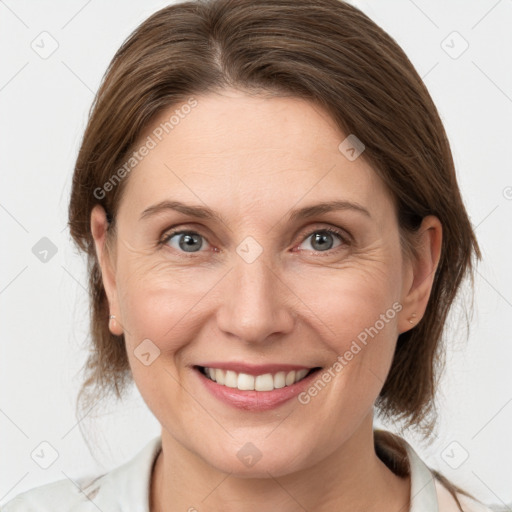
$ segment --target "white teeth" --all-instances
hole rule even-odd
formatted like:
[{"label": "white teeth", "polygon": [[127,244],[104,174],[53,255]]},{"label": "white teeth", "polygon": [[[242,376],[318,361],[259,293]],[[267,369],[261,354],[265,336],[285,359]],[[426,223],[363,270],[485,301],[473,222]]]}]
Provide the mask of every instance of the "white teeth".
[{"label": "white teeth", "polygon": [[257,391],[272,391],[274,388],[274,380],[271,374],[263,374],[265,375],[260,375],[256,377],[255,381],[255,385],[254,389]]},{"label": "white teeth", "polygon": [[255,380],[254,376],[242,373],[238,374],[238,389],[243,390],[254,390]]},{"label": "white teeth", "polygon": [[227,370],[225,376],[225,381],[224,385],[232,388],[236,388],[238,384],[238,378],[237,374],[233,371],[232,371]]},{"label": "white teeth", "polygon": [[286,376],[285,381],[286,386],[290,386],[291,385],[295,382],[295,378],[296,372],[294,371],[289,371]]},{"label": "white teeth", "polygon": [[225,372],[221,369],[215,369],[215,376],[214,380],[218,383],[224,385],[225,383]]},{"label": "white teeth", "polygon": [[296,378],[295,376],[296,381],[300,380],[305,377],[309,370],[307,369],[302,369],[296,372]]},{"label": "white teeth", "polygon": [[274,388],[278,389],[281,388],[285,387],[286,383],[286,372],[282,371],[275,374],[273,379],[274,381]]},{"label": "white teeth", "polygon": [[210,368],[205,368],[205,374],[212,380],[221,385],[242,390],[271,391],[274,389],[279,389],[293,384],[303,379],[308,373],[310,369],[302,369],[297,371],[293,370],[288,372],[281,371],[274,374],[269,373],[256,376],[243,373],[236,373],[234,371]]}]

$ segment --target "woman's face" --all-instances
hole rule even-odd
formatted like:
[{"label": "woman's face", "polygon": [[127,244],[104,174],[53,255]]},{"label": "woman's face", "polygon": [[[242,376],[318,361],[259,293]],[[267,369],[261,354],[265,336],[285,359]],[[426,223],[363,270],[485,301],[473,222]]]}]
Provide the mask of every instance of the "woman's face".
[{"label": "woman's face", "polygon": [[[150,147],[129,175],[116,219],[117,233],[111,268],[102,263],[105,285],[117,327],[124,332],[128,356],[135,383],[169,439],[173,439],[199,462],[239,475],[282,475],[308,467],[335,453],[362,428],[371,428],[372,408],[390,367],[398,334],[410,327],[413,270],[402,253],[394,204],[381,179],[357,153],[339,145],[345,139],[325,112],[308,102],[295,98],[261,98],[229,90],[196,97],[194,108],[173,107],[156,120],[136,145]],[[97,207],[91,220],[96,227],[104,220]],[[214,369],[215,382],[203,373],[205,367]],[[296,383],[307,372],[320,368]]]}]

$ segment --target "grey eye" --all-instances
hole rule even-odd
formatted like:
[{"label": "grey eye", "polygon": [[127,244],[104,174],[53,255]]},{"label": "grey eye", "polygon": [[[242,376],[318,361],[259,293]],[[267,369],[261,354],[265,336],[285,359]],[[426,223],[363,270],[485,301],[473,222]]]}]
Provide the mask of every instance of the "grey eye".
[{"label": "grey eye", "polygon": [[334,247],[334,243],[336,238],[338,239],[338,247],[342,242],[341,237],[336,233],[331,232],[327,230],[318,230],[308,236],[303,242],[304,243],[311,239],[310,245],[314,251],[319,252],[324,252],[329,250]]},{"label": "grey eye", "polygon": [[[173,248],[181,250],[185,252],[197,252],[202,248],[203,244],[203,237],[197,233],[191,232],[178,232],[170,235],[166,243],[172,246]],[[173,239],[178,238],[178,247],[175,245],[173,245]]]}]

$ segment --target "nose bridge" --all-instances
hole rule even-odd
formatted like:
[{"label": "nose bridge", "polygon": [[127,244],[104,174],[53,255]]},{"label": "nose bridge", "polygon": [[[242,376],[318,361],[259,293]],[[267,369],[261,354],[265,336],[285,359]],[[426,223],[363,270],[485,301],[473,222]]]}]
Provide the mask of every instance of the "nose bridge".
[{"label": "nose bridge", "polygon": [[271,334],[288,332],[293,326],[293,316],[286,306],[286,289],[277,276],[279,270],[271,268],[272,263],[266,253],[262,252],[256,258],[245,258],[243,253],[233,255],[234,267],[229,280],[229,284],[222,301],[222,305],[219,312],[218,321],[220,329],[237,337],[242,341],[251,342],[264,342]]}]

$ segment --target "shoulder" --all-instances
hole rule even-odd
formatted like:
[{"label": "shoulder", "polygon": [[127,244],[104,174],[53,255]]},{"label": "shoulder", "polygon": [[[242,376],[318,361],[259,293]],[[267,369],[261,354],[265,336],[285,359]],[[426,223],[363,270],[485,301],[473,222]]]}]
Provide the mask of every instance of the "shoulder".
[{"label": "shoulder", "polygon": [[60,512],[69,511],[84,512],[90,510],[91,500],[94,496],[97,488],[93,483],[100,485],[105,476],[105,474],[95,479],[83,479],[76,482],[65,479],[39,486],[19,494],[2,508],[0,512]]},{"label": "shoulder", "polygon": [[[375,440],[377,452],[390,469],[401,476],[407,474],[410,478],[410,484],[411,506],[409,512],[423,512],[427,511],[446,512],[470,512],[492,512],[492,509],[462,493],[440,474],[430,469],[406,440],[390,432],[379,430],[375,430]],[[453,492],[447,488],[452,487]]]},{"label": "shoulder", "polygon": [[[461,512],[453,496],[439,480],[435,479],[435,484],[438,498],[439,512]],[[464,512],[492,512],[492,509],[477,501],[461,493],[455,493]]]},{"label": "shoulder", "polygon": [[[435,479],[435,485],[437,493],[439,509],[439,512],[461,512],[453,496],[445,486],[437,479]],[[471,498],[460,493],[456,493],[456,496],[464,512],[492,512],[490,508]]]},{"label": "shoulder", "polygon": [[161,438],[157,437],[152,440],[133,458],[121,466],[99,476],[82,478],[77,480],[65,479],[33,488],[18,495],[1,508],[1,512],[97,512],[101,510],[112,512],[120,510],[124,512],[141,512],[148,509],[150,484],[153,464],[161,448]]}]

